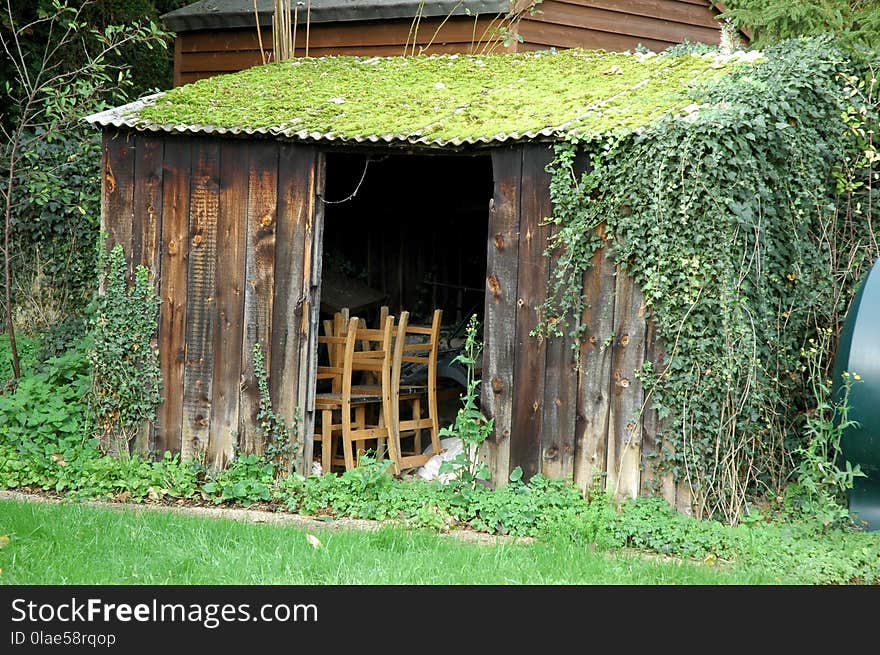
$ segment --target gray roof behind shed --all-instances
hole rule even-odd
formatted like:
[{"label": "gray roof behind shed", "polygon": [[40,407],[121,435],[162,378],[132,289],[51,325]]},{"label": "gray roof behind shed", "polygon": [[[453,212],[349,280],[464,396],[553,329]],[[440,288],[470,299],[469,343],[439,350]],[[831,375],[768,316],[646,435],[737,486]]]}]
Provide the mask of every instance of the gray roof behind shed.
[{"label": "gray roof behind shed", "polygon": [[[399,19],[415,17],[421,8],[421,17],[444,17],[448,15],[485,14],[496,14],[508,11],[509,0],[309,0],[291,3],[299,6],[299,20],[304,23],[306,9],[309,8],[309,19],[311,23]],[[255,24],[253,0],[202,0],[163,15],[166,28],[175,32],[215,29],[250,28]],[[274,9],[274,0],[258,0],[257,5],[260,25],[271,26]]]}]

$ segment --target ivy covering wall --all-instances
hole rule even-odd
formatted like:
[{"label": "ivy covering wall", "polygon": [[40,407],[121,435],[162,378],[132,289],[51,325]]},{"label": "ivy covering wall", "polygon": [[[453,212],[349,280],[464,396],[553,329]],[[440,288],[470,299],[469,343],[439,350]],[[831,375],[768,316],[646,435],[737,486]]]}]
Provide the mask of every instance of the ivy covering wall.
[{"label": "ivy covering wall", "polygon": [[[560,226],[553,245],[565,249],[543,315],[549,318],[540,328],[547,335],[584,331],[576,319],[583,311],[582,280],[596,250],[601,247],[642,286],[650,316],[666,346],[665,362],[656,371],[648,361],[641,374],[648,403],[662,418],[662,451],[657,465],[690,484],[697,514],[736,520],[751,496],[779,493],[796,464],[793,454],[801,443],[804,418],[817,401],[808,391],[803,350],[812,338],[829,328],[837,335],[854,289],[878,254],[873,222],[877,219],[877,154],[871,130],[877,127],[877,62],[851,60],[828,38],[789,40],[765,50],[763,59],[691,89],[693,104],[636,132],[614,133],[588,140],[572,137],[557,146],[552,169],[553,222]],[[826,372],[831,370],[834,339],[822,354]],[[586,172],[579,174],[578,157],[590,157]]]}]

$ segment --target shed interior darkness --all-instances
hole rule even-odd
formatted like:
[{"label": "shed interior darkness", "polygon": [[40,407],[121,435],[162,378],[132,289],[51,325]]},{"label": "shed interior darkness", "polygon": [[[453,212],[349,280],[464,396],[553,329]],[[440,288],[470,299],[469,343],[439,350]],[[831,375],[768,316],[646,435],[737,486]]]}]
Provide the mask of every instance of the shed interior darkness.
[{"label": "shed interior darkness", "polygon": [[435,307],[443,310],[443,330],[455,328],[475,312],[482,322],[485,293],[486,257],[489,206],[493,193],[492,157],[485,155],[436,155],[343,153],[326,155],[324,202],[324,229],[322,275],[322,317],[328,317],[329,284],[345,285],[350,281],[353,297],[357,297],[360,284],[379,292],[385,298],[358,313],[374,325],[380,305],[387,304],[392,314],[409,310],[411,323],[428,323]]}]

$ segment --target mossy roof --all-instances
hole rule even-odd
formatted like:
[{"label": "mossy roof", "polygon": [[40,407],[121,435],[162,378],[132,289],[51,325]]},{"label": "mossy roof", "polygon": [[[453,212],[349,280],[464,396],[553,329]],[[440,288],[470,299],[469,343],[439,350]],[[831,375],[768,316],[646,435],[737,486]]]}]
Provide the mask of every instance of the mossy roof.
[{"label": "mossy roof", "polygon": [[665,113],[679,111],[693,103],[686,93],[691,85],[725,73],[744,57],[712,54],[654,55],[572,49],[511,54],[390,57],[332,57],[295,59],[201,80],[87,118],[88,122],[145,130],[193,133],[258,133],[296,140],[362,142],[404,142],[434,146],[498,142],[514,139],[563,138],[569,135],[588,137],[643,128]]}]

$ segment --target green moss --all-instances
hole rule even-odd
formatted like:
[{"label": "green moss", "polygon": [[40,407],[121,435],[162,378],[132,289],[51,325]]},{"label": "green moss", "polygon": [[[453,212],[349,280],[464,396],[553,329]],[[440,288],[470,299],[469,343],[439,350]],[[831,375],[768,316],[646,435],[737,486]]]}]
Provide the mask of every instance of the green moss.
[{"label": "green moss", "polygon": [[140,110],[139,119],[144,124],[264,129],[302,136],[320,134],[348,140],[386,136],[439,143],[476,140],[548,130],[592,135],[644,126],[666,112],[686,105],[685,91],[690,84],[724,73],[737,59],[724,60],[712,55],[653,56],[572,49],[563,51],[479,56],[459,55],[403,57],[337,57],[301,59],[251,68],[235,74],[218,76],[171,90],[152,105]]}]

